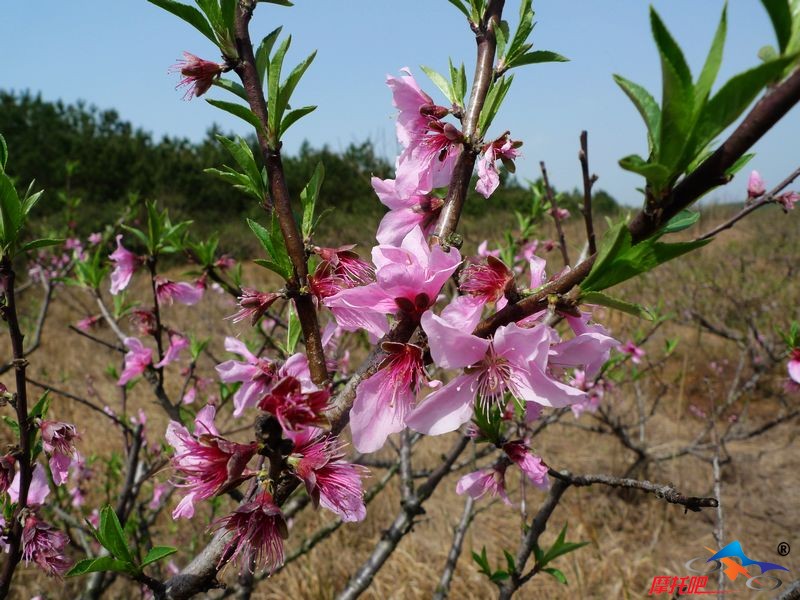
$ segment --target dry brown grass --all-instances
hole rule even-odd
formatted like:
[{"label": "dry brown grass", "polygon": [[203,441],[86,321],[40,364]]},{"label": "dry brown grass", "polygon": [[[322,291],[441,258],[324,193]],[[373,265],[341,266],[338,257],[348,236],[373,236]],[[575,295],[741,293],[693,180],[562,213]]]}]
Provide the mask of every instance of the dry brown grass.
[{"label": "dry brown grass", "polygon": [[[645,596],[654,575],[685,575],[683,563],[713,545],[714,511],[688,514],[649,495],[623,499],[619,494],[597,487],[568,490],[553,516],[542,541],[549,544],[562,524],[569,522],[569,540],[590,541],[590,545],[557,561],[569,580],[568,588],[545,576],[539,576],[520,591],[519,598],[637,598]],[[798,254],[797,222],[767,211],[689,259],[665,266],[642,281],[629,284],[618,293],[628,299],[659,303],[678,313],[695,306],[735,329],[744,317],[738,299],[765,331],[798,317],[796,276],[792,268]],[[800,458],[792,424],[757,439],[728,446],[733,462],[723,467],[723,501],[727,540],[740,539],[749,555],[789,566],[793,578],[800,566],[798,497],[800,493]],[[659,377],[669,386],[657,417],[647,425],[647,441],[662,450],[682,446],[703,424],[685,410],[690,403],[703,407],[724,393],[738,356],[735,346],[677,321],[666,324],[646,348],[655,360],[665,338],[681,337],[679,348],[665,363]],[[344,526],[328,540],[257,588],[254,599],[332,599],[394,518],[399,506],[399,484],[395,478],[370,506],[365,522]],[[432,596],[450,545],[452,530],[462,513],[463,499],[454,493],[456,476],[448,478],[425,506],[426,513],[379,573],[365,598],[419,599]],[[98,393],[97,402],[119,409],[119,392],[104,369],[118,359],[65,327],[93,310],[75,289],[62,289],[51,313],[41,349],[31,358],[31,376],[83,395],[90,379]],[[495,596],[495,589],[477,570],[468,553],[485,547],[493,564],[500,565],[503,548],[515,551],[520,533],[519,511],[497,504],[478,515],[467,537],[449,597],[456,599],[481,599]],[[551,465],[580,473],[623,473],[635,457],[610,436],[593,435],[564,425],[554,425],[537,438],[537,450]],[[67,400],[54,397],[53,415],[77,424],[83,437],[80,447],[85,454],[106,457],[118,450],[119,435],[104,418]],[[216,511],[206,503],[192,522],[173,522],[166,511],[154,531],[155,543],[180,545],[176,563],[182,566],[204,542],[206,524],[233,504],[225,497]],[[181,328],[190,324],[199,337],[212,336],[211,354],[222,358],[221,338],[237,329],[219,318],[232,310],[228,298],[214,297],[191,310],[167,309],[166,319]],[[653,467],[646,474],[654,481],[671,482],[688,495],[712,494],[711,466],[690,456]],[[72,579],[62,583],[42,577],[37,570],[20,568],[14,581],[15,598],[26,599],[38,594],[50,599],[76,597],[84,581]],[[755,424],[780,409],[774,390],[780,386],[781,373],[777,372],[735,407]],[[167,420],[143,383],[129,395],[129,414],[141,408],[148,414],[148,442],[161,443]],[[294,520],[288,548],[334,517],[329,513],[306,510]],[[424,439],[415,455],[415,469],[434,465],[450,439]],[[115,501],[114,491],[106,492],[102,461],[98,461],[89,505]],[[633,409],[630,386],[623,386],[606,401],[622,414]],[[609,319],[620,339],[626,339],[643,324],[615,315]],[[127,598],[137,594],[135,587],[119,579],[107,593],[107,598]],[[724,376],[710,378],[709,361],[729,361]],[[779,541],[788,541],[797,551],[782,559],[774,552]],[[541,492],[527,491],[529,511],[534,512],[544,496]],[[246,282],[258,286],[261,272],[247,270]],[[486,231],[488,223],[467,223],[466,231]],[[206,358],[199,367],[204,375],[212,374],[213,362]],[[516,501],[519,482],[512,477],[509,483]],[[179,384],[176,376],[168,391],[175,397]],[[223,421],[220,430],[237,427],[233,420]],[[236,575],[229,569],[221,579],[232,582]],[[719,293],[722,288],[731,290],[732,300]],[[577,235],[577,223],[569,228],[574,240]],[[382,475],[376,469],[367,486]],[[168,479],[165,471],[155,479]],[[648,382],[645,393],[656,387]]]}]

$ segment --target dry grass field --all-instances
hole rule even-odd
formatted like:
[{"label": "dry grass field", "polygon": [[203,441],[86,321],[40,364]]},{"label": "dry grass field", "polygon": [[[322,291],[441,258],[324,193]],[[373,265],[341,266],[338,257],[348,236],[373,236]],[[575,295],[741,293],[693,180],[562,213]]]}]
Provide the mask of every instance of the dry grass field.
[{"label": "dry grass field", "polygon": [[[620,297],[652,305],[673,316],[646,341],[648,375],[636,381],[627,376],[603,401],[608,413],[630,423],[644,402],[648,407],[658,399],[653,418],[631,432],[636,442],[662,458],[686,446],[707,424],[697,411],[709,412],[735,391],[737,398],[715,424],[716,429],[747,432],[797,408],[800,396],[783,392],[784,364],[769,364],[751,388],[745,386],[765,358],[752,341],[752,330],[775,340],[775,330],[799,318],[797,269],[800,246],[798,214],[786,216],[770,206],[686,260],[678,260],[614,292]],[[712,509],[688,513],[649,494],[621,494],[605,487],[570,488],[552,516],[542,542],[549,545],[565,522],[569,524],[568,539],[590,544],[554,562],[568,578],[568,586],[540,573],[517,594],[525,599],[646,597],[654,575],[686,576],[684,563],[715,545],[713,532],[718,514]],[[785,583],[800,576],[800,461],[796,418],[751,438],[726,442],[720,474],[725,543],[739,539],[750,557],[786,565]],[[393,519],[399,508],[399,480],[394,477],[370,505],[366,521],[341,527],[331,537],[255,588],[253,599],[333,599]],[[77,289],[60,287],[48,318],[40,349],[30,357],[31,377],[121,411],[120,392],[106,371],[119,357],[66,328],[93,311],[90,299]],[[465,500],[454,492],[456,479],[470,468],[469,464],[440,484],[414,528],[385,565],[364,597],[373,600],[430,598],[435,591]],[[638,457],[615,436],[588,431],[600,422],[588,413],[577,420],[569,412],[535,438],[535,448],[549,465],[576,473],[625,474]],[[515,552],[521,534],[519,480],[513,475],[508,482],[514,508],[484,500],[466,538],[449,597],[460,600],[496,597],[496,589],[477,569],[469,554],[484,547],[493,565],[501,565],[504,549]],[[114,502],[116,488],[102,460],[119,451],[120,434],[106,418],[55,394],[51,413],[60,420],[76,423],[81,433],[80,451],[94,460],[86,507]],[[201,375],[213,376],[214,357],[224,360],[223,335],[249,332],[220,318],[233,312],[231,298],[211,292],[199,306],[166,308],[167,323],[213,340],[197,367]],[[181,545],[174,564],[182,567],[207,538],[206,525],[234,505],[230,498],[203,504],[194,520],[174,522],[168,515],[178,498],[175,494],[152,529],[154,543]],[[712,496],[714,478],[707,451],[652,462],[633,474],[661,483],[670,482],[687,495]],[[45,579],[35,569],[21,567],[15,579],[14,598],[26,600],[37,595],[50,600],[78,597],[85,579]],[[141,408],[147,415],[148,444],[162,444],[167,420],[144,381],[129,394],[126,411],[133,416]],[[306,509],[292,519],[287,553],[334,518],[333,514]],[[432,467],[451,442],[447,437],[422,440],[415,453],[414,470]],[[616,313],[605,320],[619,340],[637,339],[650,325]],[[482,238],[481,231],[500,230],[494,223],[465,223],[469,251]],[[741,344],[707,331],[691,310],[727,331],[743,335],[748,341]],[[138,588],[119,578],[107,592],[106,598],[138,598]],[[691,234],[706,230],[727,212],[723,208],[708,210]],[[527,511],[534,514],[546,493],[526,489]],[[245,269],[246,285],[265,285],[263,270]],[[218,426],[223,432],[242,428],[226,411]],[[751,593],[740,580],[729,585],[740,597]],[[168,391],[177,396],[183,378],[173,375]],[[379,481],[385,472],[374,467],[365,487]],[[794,550],[780,558],[775,547],[784,540]],[[37,290],[24,293],[32,300],[29,327],[35,315]],[[665,341],[678,338],[677,348],[666,356]],[[581,237],[577,223],[570,223],[571,240]],[[167,481],[171,473],[163,469],[152,483]],[[224,571],[222,581],[236,581],[235,571]],[[141,488],[145,499],[153,492],[150,481]],[[395,452],[387,446],[381,454],[391,460]],[[110,332],[100,329],[96,335],[111,340]],[[354,364],[365,349],[353,349]],[[1,342],[0,353],[8,355],[7,341]],[[80,548],[73,548],[73,557],[82,558]]]}]

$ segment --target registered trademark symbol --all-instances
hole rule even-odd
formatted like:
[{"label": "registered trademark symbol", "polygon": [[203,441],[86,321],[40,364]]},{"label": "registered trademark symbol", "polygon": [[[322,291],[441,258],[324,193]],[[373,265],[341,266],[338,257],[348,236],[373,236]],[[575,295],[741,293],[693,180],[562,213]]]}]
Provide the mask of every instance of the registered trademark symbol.
[{"label": "registered trademark symbol", "polygon": [[781,556],[787,556],[790,552],[790,545],[786,542],[781,542],[777,547],[777,553]]}]

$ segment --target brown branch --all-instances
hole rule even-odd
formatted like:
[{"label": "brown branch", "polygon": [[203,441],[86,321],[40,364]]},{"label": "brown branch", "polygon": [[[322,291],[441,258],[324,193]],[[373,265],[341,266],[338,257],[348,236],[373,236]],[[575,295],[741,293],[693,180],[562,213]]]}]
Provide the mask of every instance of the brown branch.
[{"label": "brown branch", "polygon": [[292,294],[303,334],[312,380],[320,386],[329,380],[316,310],[308,288],[308,273],[304,241],[295,220],[280,153],[280,141],[272,145],[266,134],[268,120],[267,105],[257,68],[249,31],[249,25],[256,2],[242,2],[237,6],[235,21],[235,38],[240,60],[235,69],[243,84],[251,109],[263,126],[256,131],[267,173],[269,192],[294,271],[286,287]]},{"label": "brown branch", "polygon": [[52,385],[35,380],[27,377],[28,383],[43,390],[52,392],[55,394],[79,403],[111,420],[127,432],[132,433],[131,428],[123,421],[112,414],[108,413],[88,400],[79,396],[52,386]]},{"label": "brown branch", "polygon": [[597,249],[592,214],[592,189],[593,185],[598,179],[595,174],[590,175],[589,168],[588,139],[588,134],[585,130],[580,133],[580,142],[581,148],[579,152],[579,160],[581,165],[583,184],[583,190],[584,194],[582,212],[584,219],[587,238],[588,250],[589,255],[595,254]]},{"label": "brown branch", "polygon": [[[23,358],[27,357],[39,348],[41,342],[42,334],[46,318],[48,314],[53,292],[53,288],[49,280],[44,279],[42,283],[44,290],[44,295],[35,327],[33,335],[33,341],[29,347],[24,350],[23,354]],[[12,361],[0,366],[0,376],[14,367],[14,361]]]},{"label": "brown branch", "polygon": [[490,0],[481,23],[476,27],[477,59],[471,92],[462,120],[465,142],[461,153],[456,160],[453,175],[435,232],[431,239],[431,244],[440,243],[444,249],[451,245],[459,247],[458,239],[454,237],[467,195],[477,155],[475,147],[484,132],[477,131],[478,124],[488,91],[494,76],[494,62],[496,50],[495,30],[500,23],[505,0]]},{"label": "brown branch", "polygon": [[547,473],[556,479],[564,481],[573,486],[581,487],[599,484],[617,488],[636,489],[654,494],[658,498],[662,499],[669,503],[684,506],[685,512],[689,511],[698,512],[703,508],[715,508],[719,505],[718,499],[711,497],[688,497],[680,493],[671,485],[656,484],[646,480],[639,480],[628,478],[620,478],[604,474],[582,475],[574,475],[565,470],[560,471],[550,468]]},{"label": "brown branch", "polygon": [[565,268],[570,264],[564,231],[558,213],[558,207],[556,198],[552,187],[549,182],[547,171],[544,161],[540,161],[540,167],[543,179],[544,188],[550,205],[550,213],[553,218],[559,240],[559,245]]},{"label": "brown branch", "polygon": [[7,598],[15,570],[22,556],[22,539],[23,527],[21,516],[27,506],[28,492],[32,477],[33,467],[31,463],[31,425],[28,413],[26,369],[27,365],[23,346],[24,336],[20,329],[14,291],[15,275],[9,256],[5,254],[0,262],[0,279],[5,279],[5,304],[2,308],[2,318],[7,322],[12,351],[15,373],[16,393],[13,401],[19,429],[18,449],[16,455],[19,471],[18,501],[10,521],[10,530],[6,538],[7,548],[6,558],[0,573],[0,598]]},{"label": "brown branch", "polygon": [[439,584],[434,595],[434,600],[445,600],[449,593],[450,586],[455,570],[457,563],[462,551],[463,542],[467,531],[473,520],[475,515],[474,508],[474,497],[467,495],[463,513],[458,525],[454,529],[453,540],[451,546],[440,580]]}]

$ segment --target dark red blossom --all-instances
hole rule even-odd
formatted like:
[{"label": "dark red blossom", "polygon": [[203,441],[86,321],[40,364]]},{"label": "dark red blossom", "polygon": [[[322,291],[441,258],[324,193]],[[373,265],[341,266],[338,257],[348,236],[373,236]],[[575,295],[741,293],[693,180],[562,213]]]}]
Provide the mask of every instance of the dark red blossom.
[{"label": "dark red blossom", "polygon": [[327,423],[324,413],[329,407],[330,392],[326,389],[308,392],[303,392],[301,382],[293,376],[287,376],[275,385],[271,390],[259,403],[259,408],[275,416],[285,431],[297,431],[300,427],[323,425]]}]

